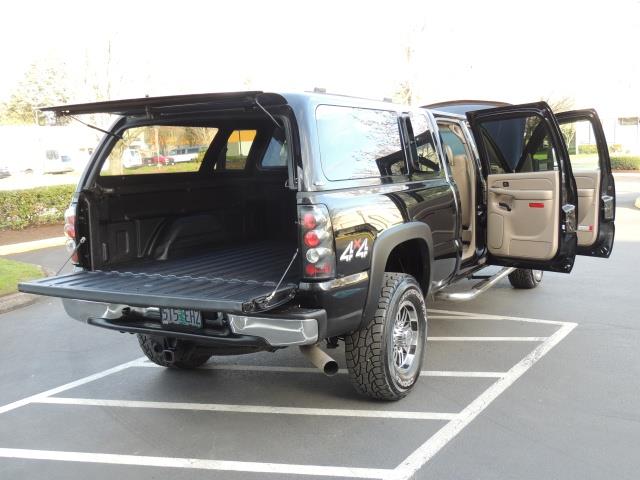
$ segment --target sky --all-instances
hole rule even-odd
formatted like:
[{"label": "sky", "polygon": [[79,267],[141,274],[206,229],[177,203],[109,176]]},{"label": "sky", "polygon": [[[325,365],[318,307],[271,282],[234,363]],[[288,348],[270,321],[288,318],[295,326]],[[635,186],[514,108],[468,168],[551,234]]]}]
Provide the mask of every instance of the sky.
[{"label": "sky", "polygon": [[391,97],[405,81],[411,86],[416,104],[463,98],[491,99],[517,103],[547,99],[573,98],[577,107],[595,107],[603,114],[638,115],[640,104],[640,0],[622,0],[569,2],[542,0],[532,2],[502,1],[332,1],[313,2],[265,1],[212,2],[200,1],[126,1],[92,2],[20,0],[3,6],[5,23],[0,31],[0,100],[7,99],[31,63],[47,61],[64,65],[65,74],[75,80],[71,102],[92,101],[94,94],[82,80],[90,77],[109,89],[111,98],[253,89],[284,91],[299,91],[322,87],[331,92],[378,98]]}]

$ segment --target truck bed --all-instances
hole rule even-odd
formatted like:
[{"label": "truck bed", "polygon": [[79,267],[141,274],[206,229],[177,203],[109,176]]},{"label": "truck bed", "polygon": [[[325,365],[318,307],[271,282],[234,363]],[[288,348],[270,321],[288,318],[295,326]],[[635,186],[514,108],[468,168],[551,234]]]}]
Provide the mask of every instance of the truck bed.
[{"label": "truck bed", "polygon": [[284,302],[295,293],[299,272],[297,259],[280,286],[274,299],[267,304],[261,301],[273,291],[295,252],[292,246],[277,242],[265,242],[215,248],[186,256],[161,261],[149,259],[118,266],[103,270],[77,272],[69,274],[20,284],[20,290],[29,293],[92,301],[139,306],[170,307],[234,313],[243,313],[268,310]]}]

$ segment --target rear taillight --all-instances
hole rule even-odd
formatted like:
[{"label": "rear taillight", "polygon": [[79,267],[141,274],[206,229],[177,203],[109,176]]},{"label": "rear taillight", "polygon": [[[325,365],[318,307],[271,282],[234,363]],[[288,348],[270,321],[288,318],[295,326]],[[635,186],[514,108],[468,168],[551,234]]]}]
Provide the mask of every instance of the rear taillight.
[{"label": "rear taillight", "polygon": [[320,279],[333,278],[335,275],[335,253],[333,245],[333,238],[330,218],[326,207],[322,205],[299,205],[298,210],[302,250],[303,274],[305,278],[314,279]]},{"label": "rear taillight", "polygon": [[75,222],[76,218],[75,213],[75,207],[69,207],[65,212],[64,234],[67,238],[66,247],[69,253],[73,252],[71,259],[72,262],[77,264],[79,260],[78,257],[78,253],[76,249],[76,227]]}]

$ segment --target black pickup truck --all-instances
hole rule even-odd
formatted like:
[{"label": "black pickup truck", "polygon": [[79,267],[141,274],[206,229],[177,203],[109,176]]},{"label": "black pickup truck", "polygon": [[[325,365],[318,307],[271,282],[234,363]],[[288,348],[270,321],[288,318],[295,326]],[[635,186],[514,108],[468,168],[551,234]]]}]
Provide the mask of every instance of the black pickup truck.
[{"label": "black pickup truck", "polygon": [[[286,94],[245,92],[147,98],[48,108],[57,115],[115,114],[119,117],[103,138],[81,179],[66,217],[65,231],[75,267],[73,273],[19,284],[22,292],[61,297],[69,316],[96,326],[137,335],[145,356],[162,367],[197,368],[212,356],[268,351],[296,345],[328,375],[337,371],[337,364],[317,345],[324,340],[330,348],[344,342],[349,375],[360,394],[391,401],[407,395],[419,377],[427,342],[427,303],[438,297],[454,300],[470,299],[507,274],[515,288],[533,288],[542,280],[542,270],[570,273],[576,255],[609,257],[614,239],[615,189],[604,135],[595,110],[584,110],[554,115],[545,103],[511,105],[482,102],[449,102],[422,108],[320,93]],[[445,288],[489,265],[506,267],[466,292],[448,293]],[[597,144],[597,154],[577,154],[577,136]]]}]

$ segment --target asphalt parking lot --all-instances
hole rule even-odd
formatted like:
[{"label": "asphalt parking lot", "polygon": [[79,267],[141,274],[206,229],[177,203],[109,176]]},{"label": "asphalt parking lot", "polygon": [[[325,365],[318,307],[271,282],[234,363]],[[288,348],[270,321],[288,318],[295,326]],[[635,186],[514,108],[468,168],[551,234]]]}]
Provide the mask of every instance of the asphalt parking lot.
[{"label": "asphalt parking lot", "polygon": [[[640,306],[636,268],[640,259],[640,211],[632,208],[639,177],[618,177],[617,239],[611,259],[578,258],[572,275],[546,274],[542,285],[534,291],[514,291],[505,280],[477,300],[467,304],[435,303],[429,304],[429,348],[419,384],[407,399],[393,403],[370,402],[355,395],[344,372],[330,378],[316,372],[296,350],[214,359],[199,371],[181,372],[162,369],[143,360],[134,337],[84,326],[67,318],[57,300],[43,299],[28,307],[0,316],[3,339],[0,358],[0,478],[57,479],[166,479],[343,478],[498,479],[581,478],[637,479],[640,463],[637,453],[640,442]],[[58,248],[14,256],[55,268],[63,253]],[[341,349],[328,351],[345,367]]]}]

